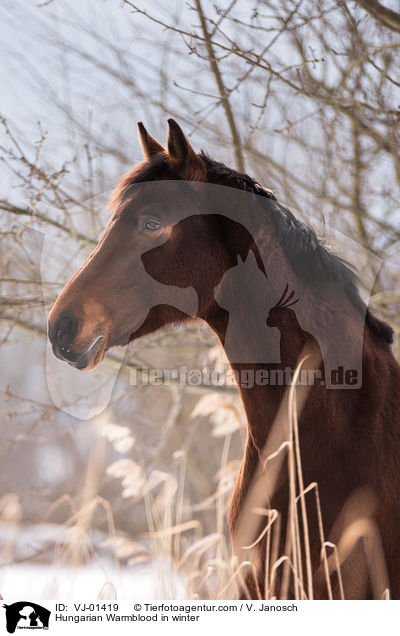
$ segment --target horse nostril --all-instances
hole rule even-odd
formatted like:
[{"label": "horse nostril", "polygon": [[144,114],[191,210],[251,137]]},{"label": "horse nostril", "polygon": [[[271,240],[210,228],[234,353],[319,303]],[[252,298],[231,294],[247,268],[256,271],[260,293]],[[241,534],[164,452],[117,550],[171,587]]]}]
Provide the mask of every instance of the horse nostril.
[{"label": "horse nostril", "polygon": [[76,318],[70,314],[62,314],[52,329],[53,333],[53,340],[60,348],[63,353],[69,353],[68,345],[70,345],[74,340],[76,336],[78,328],[78,323]]}]

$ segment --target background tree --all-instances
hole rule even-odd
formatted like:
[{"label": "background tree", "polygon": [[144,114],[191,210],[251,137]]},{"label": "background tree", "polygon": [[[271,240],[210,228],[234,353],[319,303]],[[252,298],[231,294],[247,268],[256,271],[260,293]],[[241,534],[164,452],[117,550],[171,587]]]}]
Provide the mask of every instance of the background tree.
[{"label": "background tree", "polygon": [[[169,115],[179,120],[195,147],[249,174],[276,191],[280,200],[312,222],[317,221],[340,230],[383,260],[369,305],[399,330],[399,190],[400,180],[399,129],[400,79],[398,75],[400,37],[397,14],[375,1],[309,0],[228,0],[214,4],[201,1],[139,2],[77,3],[70,0],[36,3],[20,0],[2,4],[3,102],[1,145],[0,298],[3,426],[1,431],[2,479],[0,483],[2,524],[10,539],[4,542],[3,563],[27,559],[53,561],[55,534],[46,542],[41,529],[44,518],[62,529],[62,559],[76,563],[104,553],[132,564],[153,553],[181,555],[195,540],[209,536],[209,549],[222,550],[219,538],[224,531],[224,513],[241,454],[243,419],[235,390],[230,387],[199,388],[177,386],[131,388],[128,369],[145,366],[164,367],[224,365],[214,336],[201,326],[159,333],[128,351],[116,350],[106,358],[110,370],[122,364],[108,412],[84,422],[56,408],[49,393],[45,371],[46,337],[45,308],[49,308],[66,280],[96,243],[107,218],[107,194],[120,174],[141,158],[135,123],[142,119],[153,135],[163,142]],[[26,527],[39,529],[30,551],[21,549],[20,529]],[[43,234],[50,243],[45,271],[39,269]],[[172,526],[182,527],[182,532],[167,533]],[[198,452],[207,439],[207,455]],[[209,445],[210,431],[217,439]]]}]

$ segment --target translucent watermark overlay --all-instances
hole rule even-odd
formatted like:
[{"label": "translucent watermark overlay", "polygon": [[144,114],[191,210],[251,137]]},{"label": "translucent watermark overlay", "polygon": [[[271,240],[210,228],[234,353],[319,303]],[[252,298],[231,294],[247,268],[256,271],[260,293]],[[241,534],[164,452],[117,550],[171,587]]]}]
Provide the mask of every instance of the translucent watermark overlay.
[{"label": "translucent watermark overlay", "polygon": [[[182,386],[225,387],[237,386],[244,389],[248,389],[257,386],[290,386],[294,384],[301,386],[326,385],[323,369],[300,369],[294,382],[296,370],[290,367],[279,369],[232,369],[228,364],[224,370],[205,367],[198,369],[183,366],[173,369],[138,368],[130,370],[129,382],[131,386],[169,386],[176,383]],[[328,384],[332,387],[336,385],[341,387],[345,384],[350,387],[358,384],[357,370],[345,370],[342,366],[337,369],[332,369]]]},{"label": "translucent watermark overlay", "polygon": [[[292,218],[275,200],[264,196],[214,184],[179,181],[159,181],[134,184],[117,215],[111,218],[108,233],[96,251],[96,257],[85,263],[79,289],[76,280],[63,295],[63,309],[76,316],[77,335],[70,348],[83,355],[101,338],[104,343],[104,355],[116,344],[121,347],[149,324],[149,316],[156,315],[160,306],[175,309],[187,318],[208,318],[202,310],[206,292],[224,316],[224,334],[219,336],[232,367],[243,366],[242,371],[228,371],[220,378],[215,370],[191,369],[191,375],[178,369],[151,369],[148,381],[142,382],[147,371],[131,371],[130,384],[154,384],[171,381],[179,384],[211,386],[236,384],[244,388],[255,386],[284,386],[289,385],[297,359],[288,361],[288,343],[293,335],[312,340],[319,351],[323,363],[308,377],[299,379],[303,383],[323,386],[328,389],[353,389],[362,386],[362,351],[367,302],[381,263],[375,255],[339,231],[309,217],[307,221],[325,235],[330,250],[347,261],[358,278],[360,297],[349,287],[346,266],[311,244],[309,230],[298,223],[294,229]],[[55,404],[72,415],[86,419],[102,411],[108,405],[123,359],[112,359],[112,364],[96,366],[87,373],[55,357],[54,342],[47,352],[47,374],[49,390]],[[52,229],[45,238],[41,268],[44,279],[57,269],[54,253],[64,248]],[[161,228],[154,232],[143,230],[143,219],[156,220]],[[84,254],[71,263],[71,271],[65,272],[66,284],[84,259]],[[216,277],[216,263],[222,261],[228,251],[230,263]],[[91,207],[106,207],[107,194]],[[92,243],[86,247],[86,256],[96,245]]]}]

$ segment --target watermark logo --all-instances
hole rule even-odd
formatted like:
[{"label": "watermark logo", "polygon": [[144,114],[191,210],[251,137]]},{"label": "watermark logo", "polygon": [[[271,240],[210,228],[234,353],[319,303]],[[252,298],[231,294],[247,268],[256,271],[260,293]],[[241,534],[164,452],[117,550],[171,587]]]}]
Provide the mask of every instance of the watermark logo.
[{"label": "watermark logo", "polygon": [[6,624],[7,632],[12,634],[15,633],[16,629],[48,629],[51,611],[35,603],[28,601],[21,601],[9,605],[5,604],[3,606],[6,612]]},{"label": "watermark logo", "polygon": [[[122,346],[165,325],[201,318],[216,332],[234,369],[240,369],[239,386],[287,385],[307,343],[316,357],[306,365],[315,367],[312,377],[301,378],[301,384],[317,384],[329,389],[359,389],[362,385],[363,341],[368,299],[380,266],[380,260],[363,247],[336,230],[312,220],[317,232],[325,235],[324,243],[318,242],[313,232],[272,199],[233,188],[212,184],[169,180],[135,183],[132,214],[151,209],[160,216],[158,231],[145,235],[138,227],[134,250],[122,222],[114,218],[112,232],[96,253],[104,255],[85,263],[85,294],[77,283],[69,286],[58,306],[49,335],[56,356],[48,349],[47,372],[49,389],[55,405],[74,416],[87,419],[101,412],[109,401],[122,359],[109,361],[112,369],[97,366],[107,350],[115,345]],[[185,374],[171,370],[171,381],[180,384],[213,386],[226,382],[205,371],[192,369]],[[52,233],[43,248],[42,271],[48,272],[56,269]],[[141,380],[147,374],[139,369],[131,384],[164,384],[162,369],[155,369],[155,378]],[[82,308],[79,302],[84,298],[93,300]],[[70,275],[82,264],[80,260],[71,267]],[[65,313],[75,318],[61,321]],[[84,368],[92,370],[88,375],[79,372]],[[118,256],[105,263],[111,253]],[[325,243],[334,248],[326,250]],[[65,283],[68,276],[62,272]]]},{"label": "watermark logo", "polygon": [[189,369],[186,365],[175,369],[152,369],[138,367],[130,370],[130,386],[156,386],[176,384],[184,386],[227,387],[236,386],[247,389],[257,386],[291,386],[295,380],[296,385],[311,386],[316,385],[334,387],[354,387],[358,382],[358,369],[345,369],[342,365],[330,370],[328,379],[324,369],[302,369],[296,374],[296,369],[291,367],[275,368],[248,368],[234,369],[226,364],[224,369],[218,370],[206,367],[199,369]]}]

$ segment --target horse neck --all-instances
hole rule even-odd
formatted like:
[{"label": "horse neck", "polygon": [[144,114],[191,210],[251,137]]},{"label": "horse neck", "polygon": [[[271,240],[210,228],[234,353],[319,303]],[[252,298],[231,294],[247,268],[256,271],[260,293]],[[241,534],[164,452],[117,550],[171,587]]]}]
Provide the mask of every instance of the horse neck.
[{"label": "horse neck", "polygon": [[[246,504],[247,497],[257,479],[257,474],[264,464],[267,457],[273,454],[287,440],[287,419],[290,376],[286,378],[286,385],[259,384],[255,379],[258,373],[263,373],[266,369],[286,373],[285,368],[295,368],[298,360],[312,343],[302,331],[296,319],[290,322],[282,331],[281,349],[282,359],[280,364],[271,364],[267,365],[260,363],[249,364],[237,362],[234,351],[230,350],[227,355],[233,370],[239,381],[239,389],[247,420],[247,439],[244,457],[232,499],[229,517],[230,528],[232,532],[236,529]],[[249,338],[252,334],[249,321],[246,320],[246,315],[242,314],[238,326],[238,350],[243,351],[241,340]],[[216,320],[209,324],[216,332],[226,352],[224,334],[224,321],[221,316],[221,321]],[[307,362],[311,368],[317,368],[319,360],[310,358]],[[258,506],[262,508],[265,504],[264,499]],[[299,391],[304,393],[304,387],[300,387]],[[298,405],[301,401],[301,396],[298,396]],[[250,537],[249,544],[255,537]]]},{"label": "horse neck", "polygon": [[[307,362],[302,367],[304,373],[318,369],[321,362],[321,354],[315,340],[302,330],[297,323],[281,334],[281,363],[241,363],[237,361],[230,350],[228,358],[237,380],[248,424],[249,441],[256,451],[261,460],[266,443],[279,412],[286,408],[282,405],[287,402],[292,378],[298,364],[303,358],[307,358]],[[263,382],[267,371],[269,375],[268,383]]]},{"label": "horse neck", "polygon": [[[241,363],[243,354],[250,348],[252,352],[262,350],[264,343],[260,339],[261,326],[265,325],[269,309],[273,307],[283,290],[282,275],[278,277],[277,272],[285,272],[284,278],[290,288],[299,289],[299,283],[288,264],[283,253],[277,249],[266,269],[268,277],[262,295],[259,289],[255,289],[238,310],[229,314],[229,320],[225,310],[216,309],[207,321],[218,336],[237,378],[248,423],[248,443],[260,457],[283,402],[288,393],[291,378],[300,359],[306,355],[310,356],[304,370],[320,370],[323,355],[316,338],[302,327],[294,311],[288,307],[280,309],[275,329],[265,329],[264,336],[273,333],[278,341],[279,361],[266,364],[254,357]],[[311,421],[318,419],[321,409],[337,414],[347,402],[365,399],[366,389],[355,391],[328,390],[322,387],[307,387],[305,418]],[[342,292],[330,293],[326,295],[334,299],[329,307],[330,324],[339,325],[344,341],[349,341],[349,334],[362,328],[362,317],[352,305],[352,301]],[[374,357],[379,356],[388,365],[393,357],[389,351],[375,342],[375,338],[367,326],[366,333],[368,345],[362,349],[363,373],[372,373]],[[307,290],[308,297],[304,304],[312,322],[318,322],[320,313],[320,300],[314,297],[312,290]],[[275,372],[275,383],[256,382],[257,374],[261,377],[264,370]],[[241,293],[231,289],[231,296],[241,298]],[[264,308],[264,315],[258,315]],[[313,399],[307,399],[312,392]],[[343,410],[343,418],[348,417]]]},{"label": "horse neck", "polygon": [[[289,369],[294,370],[305,347],[314,347],[314,339],[302,329],[292,309],[281,309],[283,321],[274,328],[269,328],[266,322],[269,311],[282,293],[282,277],[276,277],[273,270],[287,271],[286,281],[292,282],[294,277],[282,252],[276,250],[266,268],[268,276],[258,288],[253,288],[251,294],[243,294],[243,287],[230,289],[228,296],[237,300],[242,305],[229,312],[228,320],[226,311],[217,308],[206,320],[218,336],[237,379],[248,423],[249,441],[260,454],[290,383]],[[275,373],[278,382],[266,385],[262,380],[262,374],[266,371]],[[276,358],[274,362],[267,362],[271,359],[268,348],[272,344]],[[260,360],[257,356],[258,352],[264,352],[265,357]],[[217,298],[219,303],[224,307],[224,302]]]}]

